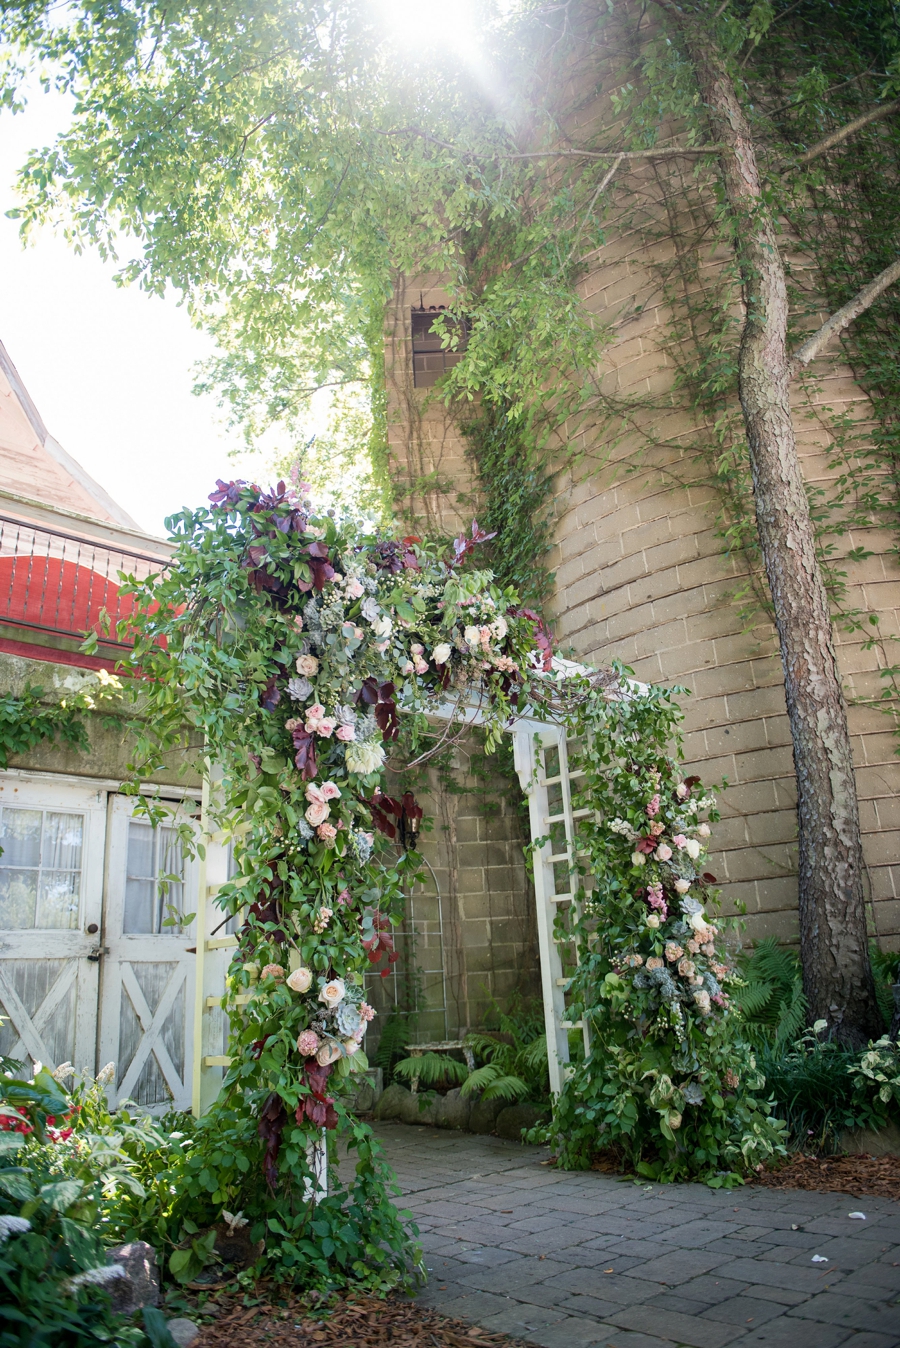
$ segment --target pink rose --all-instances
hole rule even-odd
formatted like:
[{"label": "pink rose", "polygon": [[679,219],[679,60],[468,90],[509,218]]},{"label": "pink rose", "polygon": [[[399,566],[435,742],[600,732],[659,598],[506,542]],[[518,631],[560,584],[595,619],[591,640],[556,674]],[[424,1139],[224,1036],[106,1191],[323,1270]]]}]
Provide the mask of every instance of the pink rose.
[{"label": "pink rose", "polygon": [[335,720],[326,718],[319,721],[315,728],[317,733],[322,737],[331,737],[335,729]]},{"label": "pink rose", "polygon": [[333,781],[326,781],[321,788],[321,797],[325,802],[337,799],[341,797],[341,791]]},{"label": "pink rose", "polygon": [[680,833],[673,836],[673,842],[678,849],[683,849],[688,841],[686,836]]},{"label": "pink rose", "polygon": [[357,579],[353,579],[346,585],[346,592],[349,597],[355,599],[361,597],[364,592],[364,588],[361,582]]},{"label": "pink rose", "polygon": [[355,730],[353,726],[347,725],[339,725],[335,733],[338,740],[344,742],[350,742],[355,740]]},{"label": "pink rose", "polygon": [[296,615],[291,620],[291,625],[295,631],[300,632],[303,630],[303,619],[300,615]]},{"label": "pink rose", "polygon": [[305,797],[308,802],[313,802],[322,803],[326,799],[324,795],[323,788],[313,782],[307,784],[305,791]]},{"label": "pink rose", "polygon": [[416,658],[414,666],[417,674],[421,675],[427,672],[429,667],[426,661],[419,658]]},{"label": "pink rose", "polygon": [[336,827],[327,822],[319,825],[317,829],[317,834],[320,840],[328,846],[333,846],[337,833]]},{"label": "pink rose", "polygon": [[412,656],[422,655],[424,651],[423,645],[419,643],[412,643],[410,649]]},{"label": "pink rose", "polygon": [[313,801],[308,807],[305,812],[305,817],[309,824],[314,827],[322,825],[328,817],[330,812],[328,804],[323,801]]},{"label": "pink rose", "polygon": [[412,661],[407,660],[401,668],[401,672],[407,675],[414,672],[414,666]]},{"label": "pink rose", "polygon": [[320,1066],[326,1066],[336,1061],[342,1056],[340,1047],[334,1043],[325,1043],[319,1049],[316,1054],[316,1059]]},{"label": "pink rose", "polygon": [[319,1041],[318,1036],[313,1030],[306,1030],[301,1032],[297,1039],[297,1050],[304,1057],[310,1057],[316,1054],[319,1047]]},{"label": "pink rose", "polygon": [[668,845],[663,843],[658,846],[655,853],[656,859],[660,861],[668,861],[672,856],[672,850]]}]

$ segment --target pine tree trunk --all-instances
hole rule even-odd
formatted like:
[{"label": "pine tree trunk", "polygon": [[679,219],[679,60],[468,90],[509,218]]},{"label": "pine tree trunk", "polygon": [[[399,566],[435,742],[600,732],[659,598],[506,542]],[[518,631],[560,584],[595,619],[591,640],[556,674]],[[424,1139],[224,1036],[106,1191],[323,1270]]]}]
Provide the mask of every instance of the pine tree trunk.
[{"label": "pine tree trunk", "polygon": [[803,982],[811,1021],[826,1020],[832,1036],[857,1044],[882,1032],[868,952],[859,815],[845,703],[835,657],[833,628],[797,451],[789,397],[791,372],[787,344],[788,301],[785,274],[775,231],[760,189],[758,168],[750,131],[730,75],[708,26],[682,13],[680,21],[710,121],[714,141],[727,147],[720,159],[744,290],[745,316],[739,355],[739,395],[747,433],[759,537],[773,604],[782,657],[798,793],[799,851],[799,913]]}]

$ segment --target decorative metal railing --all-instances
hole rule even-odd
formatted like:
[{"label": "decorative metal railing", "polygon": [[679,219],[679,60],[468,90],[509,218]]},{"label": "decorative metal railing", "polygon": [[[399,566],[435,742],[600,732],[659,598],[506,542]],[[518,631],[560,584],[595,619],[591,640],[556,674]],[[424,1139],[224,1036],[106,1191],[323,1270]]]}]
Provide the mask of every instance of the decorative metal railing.
[{"label": "decorative metal railing", "polygon": [[[132,597],[121,593],[123,575],[142,580],[165,567],[166,558],[122,548],[101,540],[92,540],[0,514],[0,622],[80,639],[91,631],[98,632],[105,644],[128,645],[117,639],[115,624],[135,611]],[[102,628],[103,614],[108,615],[110,627],[107,635]]]}]

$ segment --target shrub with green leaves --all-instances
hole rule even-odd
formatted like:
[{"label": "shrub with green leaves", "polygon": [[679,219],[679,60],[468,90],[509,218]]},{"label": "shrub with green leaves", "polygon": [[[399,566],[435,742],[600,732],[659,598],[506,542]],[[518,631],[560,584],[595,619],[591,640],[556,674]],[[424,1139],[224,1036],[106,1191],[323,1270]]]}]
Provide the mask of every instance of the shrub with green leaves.
[{"label": "shrub with green leaves", "polygon": [[91,1080],[82,1083],[77,1096],[67,1094],[46,1070],[38,1070],[33,1079],[0,1075],[0,1305],[0,1348],[34,1348],[45,1343],[73,1348],[104,1343],[172,1348],[161,1313],[148,1310],[142,1328],[112,1313],[108,1286],[120,1273],[106,1264],[106,1246],[131,1224],[127,1201],[146,1198],[131,1157],[123,1146],[123,1128],[143,1141],[151,1136],[152,1126],[119,1119],[111,1130],[101,1087]]}]

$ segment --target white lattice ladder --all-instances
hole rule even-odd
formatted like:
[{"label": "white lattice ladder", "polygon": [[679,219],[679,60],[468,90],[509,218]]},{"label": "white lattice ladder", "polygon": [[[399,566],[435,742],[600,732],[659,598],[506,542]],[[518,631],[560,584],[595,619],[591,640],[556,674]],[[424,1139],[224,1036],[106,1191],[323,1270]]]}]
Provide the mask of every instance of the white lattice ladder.
[{"label": "white lattice ladder", "polygon": [[[562,904],[570,905],[570,919],[577,923],[582,911],[576,896],[579,880],[576,868],[576,821],[590,813],[588,809],[573,810],[571,783],[584,775],[582,770],[570,768],[569,751],[564,728],[522,721],[513,730],[516,768],[524,791],[528,796],[532,839],[548,839],[534,851],[534,881],[551,1092],[555,1095],[560,1092],[570,1059],[569,1031],[581,1028],[586,1054],[590,1046],[588,1025],[582,1020],[571,1021],[565,999],[572,978],[564,970],[561,946],[571,946],[571,964],[578,964],[578,950],[573,939],[557,934],[556,921]],[[564,829],[565,851],[553,852],[553,841],[547,836],[561,823]],[[547,775],[547,756],[555,757],[558,770]],[[557,890],[558,868],[564,871],[564,889]],[[551,804],[551,789],[556,786],[558,799]]]}]

